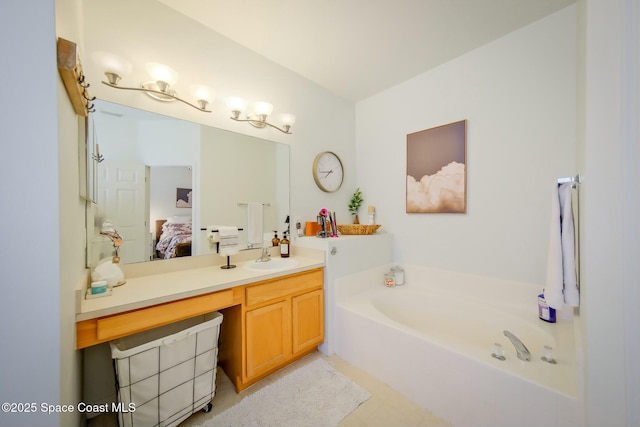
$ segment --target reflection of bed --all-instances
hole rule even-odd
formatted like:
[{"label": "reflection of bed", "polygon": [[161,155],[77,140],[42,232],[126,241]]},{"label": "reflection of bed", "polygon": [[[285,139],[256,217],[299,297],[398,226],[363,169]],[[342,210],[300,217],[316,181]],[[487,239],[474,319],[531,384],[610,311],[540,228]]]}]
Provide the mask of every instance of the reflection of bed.
[{"label": "reflection of bed", "polygon": [[156,236],[157,240],[156,249],[156,255],[160,258],[166,259],[191,255],[192,226],[190,217],[184,217],[179,216],[171,217],[166,220],[156,220]]}]

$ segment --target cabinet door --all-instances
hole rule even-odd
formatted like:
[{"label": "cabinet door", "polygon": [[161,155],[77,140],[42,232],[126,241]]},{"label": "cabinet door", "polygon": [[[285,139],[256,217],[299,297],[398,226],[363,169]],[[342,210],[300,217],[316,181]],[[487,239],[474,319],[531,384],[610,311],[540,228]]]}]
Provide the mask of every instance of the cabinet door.
[{"label": "cabinet door", "polygon": [[248,380],[280,365],[290,358],[291,352],[290,302],[286,300],[257,309],[246,312],[246,337],[247,361],[246,372]]},{"label": "cabinet door", "polygon": [[323,290],[320,289],[301,295],[292,298],[292,340],[293,338],[292,349],[294,354],[307,350],[322,343],[324,338],[323,299]]}]

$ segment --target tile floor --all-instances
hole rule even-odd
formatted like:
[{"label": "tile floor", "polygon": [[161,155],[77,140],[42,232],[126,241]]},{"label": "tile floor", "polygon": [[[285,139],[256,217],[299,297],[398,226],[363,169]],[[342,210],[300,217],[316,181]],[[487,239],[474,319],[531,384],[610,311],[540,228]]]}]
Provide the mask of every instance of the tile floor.
[{"label": "tile floor", "polygon": [[[312,361],[316,358],[323,358],[331,364],[340,372],[349,377],[355,382],[370,393],[372,397],[361,405],[338,424],[342,427],[384,427],[393,426],[412,427],[451,427],[449,424],[412,402],[401,394],[363,371],[334,355],[328,357],[316,352],[275,373],[239,394],[236,393],[231,382],[222,371],[218,370],[216,392],[212,411],[208,413],[198,412],[180,424],[180,427],[194,427],[199,425],[237,403],[244,397],[256,391],[301,366]],[[116,427],[117,423],[112,414],[105,414],[89,421],[88,427]]]}]

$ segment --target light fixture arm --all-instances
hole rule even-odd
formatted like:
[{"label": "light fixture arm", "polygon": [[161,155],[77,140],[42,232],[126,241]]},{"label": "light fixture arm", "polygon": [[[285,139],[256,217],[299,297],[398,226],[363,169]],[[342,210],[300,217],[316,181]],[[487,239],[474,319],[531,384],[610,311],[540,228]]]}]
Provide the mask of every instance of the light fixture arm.
[{"label": "light fixture arm", "polygon": [[202,100],[197,101],[200,103],[202,101],[203,106],[201,107],[193,104],[167,92],[160,91],[148,88],[144,88],[130,87],[121,86],[108,82],[102,81],[102,83],[113,88],[125,90],[130,90],[143,92],[148,93],[153,93],[159,95],[163,97],[168,97],[181,102],[190,106],[200,111],[209,113],[212,111],[206,109],[206,101]]},{"label": "light fixture arm", "polygon": [[229,117],[233,120],[239,122],[248,122],[254,126],[260,128],[266,125],[278,130],[283,133],[288,134],[292,134],[290,131],[290,125],[285,125],[281,128],[266,121],[267,120],[247,119],[239,119],[234,112],[233,116]]}]

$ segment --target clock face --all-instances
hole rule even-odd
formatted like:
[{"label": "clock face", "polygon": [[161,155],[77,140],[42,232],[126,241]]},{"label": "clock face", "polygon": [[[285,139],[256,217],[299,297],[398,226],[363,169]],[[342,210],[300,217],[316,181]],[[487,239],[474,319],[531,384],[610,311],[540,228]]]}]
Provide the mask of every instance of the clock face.
[{"label": "clock face", "polygon": [[315,159],[313,165],[313,176],[316,184],[322,191],[329,192],[333,192],[339,189],[343,181],[343,167],[340,158],[333,152],[326,151],[318,154]]}]

